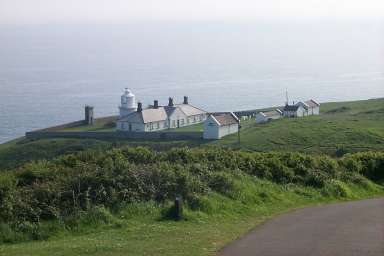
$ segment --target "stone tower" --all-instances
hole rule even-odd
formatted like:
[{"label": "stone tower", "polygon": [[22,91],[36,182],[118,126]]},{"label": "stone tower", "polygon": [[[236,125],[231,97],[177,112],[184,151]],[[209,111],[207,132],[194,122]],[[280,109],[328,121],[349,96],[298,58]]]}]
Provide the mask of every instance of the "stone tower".
[{"label": "stone tower", "polygon": [[85,107],[85,123],[88,125],[93,125],[94,121],[94,113],[93,109],[95,109],[91,106],[87,105]]}]

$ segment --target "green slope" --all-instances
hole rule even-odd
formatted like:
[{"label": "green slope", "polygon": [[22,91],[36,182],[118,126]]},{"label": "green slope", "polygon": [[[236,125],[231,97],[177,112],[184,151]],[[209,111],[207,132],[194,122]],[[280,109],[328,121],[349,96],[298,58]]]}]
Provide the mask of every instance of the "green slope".
[{"label": "green slope", "polygon": [[384,99],[376,99],[363,101],[332,103],[326,103],[321,105],[321,115],[302,118],[290,119],[281,119],[265,124],[259,124],[246,122],[245,128],[241,132],[241,144],[239,145],[237,141],[237,135],[233,135],[226,137],[222,140],[214,143],[216,144],[245,149],[260,151],[294,151],[315,153],[319,152],[333,154],[340,148],[348,152],[364,151],[368,150],[379,151],[384,150]]},{"label": "green slope", "polygon": [[[113,147],[117,147],[125,145],[140,146],[146,146],[160,150],[183,146],[221,145],[236,148],[259,151],[295,151],[313,153],[325,153],[333,155],[338,151],[347,152],[368,151],[384,151],[384,99],[367,100],[348,102],[325,103],[321,105],[321,115],[296,119],[283,119],[265,124],[256,124],[254,120],[243,122],[243,128],[241,132],[241,144],[237,144],[237,134],[228,136],[219,141],[210,142],[206,141],[155,141],[133,140],[108,141],[84,139],[47,139],[35,141],[20,139],[4,144],[0,144],[0,169],[11,168],[33,159],[48,159],[63,154],[81,151],[88,149],[104,150]],[[201,129],[201,125],[182,128],[188,131]],[[102,123],[96,127],[103,127]]]}]

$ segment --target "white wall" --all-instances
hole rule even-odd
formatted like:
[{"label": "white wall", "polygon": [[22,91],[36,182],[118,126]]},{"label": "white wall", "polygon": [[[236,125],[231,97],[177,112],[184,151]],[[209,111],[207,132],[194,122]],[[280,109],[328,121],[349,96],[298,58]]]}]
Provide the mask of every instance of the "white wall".
[{"label": "white wall", "polygon": [[178,108],[177,107],[169,117],[170,128],[177,128],[177,120],[179,120],[179,127],[187,126],[187,116]]},{"label": "white wall", "polygon": [[166,129],[168,129],[168,121],[166,120],[162,121],[153,122],[145,124],[145,131],[148,132],[158,131]]},{"label": "white wall", "polygon": [[127,121],[117,121],[117,130],[122,131],[129,131],[129,125],[131,125],[131,131],[140,132],[146,131],[145,130],[145,125],[140,123],[130,123]]},{"label": "white wall", "polygon": [[234,124],[222,126],[219,126],[215,120],[214,121],[212,117],[208,117],[206,121],[204,123],[204,129],[203,138],[206,139],[220,139],[225,136],[238,132],[238,123]]},{"label": "white wall", "polygon": [[224,126],[220,126],[219,129],[219,136],[218,136],[220,140],[223,137],[228,135],[231,134],[238,132],[238,124],[236,123],[237,124],[233,124]]},{"label": "white wall", "polygon": [[313,108],[309,108],[309,115],[319,115],[320,114],[319,107],[315,107]]},{"label": "white wall", "polygon": [[307,115],[307,111],[301,106],[300,106],[297,111],[297,117],[302,117]]},{"label": "white wall", "polygon": [[211,117],[208,117],[204,123],[204,129],[203,138],[206,139],[219,139],[219,127],[215,120],[210,116]]}]

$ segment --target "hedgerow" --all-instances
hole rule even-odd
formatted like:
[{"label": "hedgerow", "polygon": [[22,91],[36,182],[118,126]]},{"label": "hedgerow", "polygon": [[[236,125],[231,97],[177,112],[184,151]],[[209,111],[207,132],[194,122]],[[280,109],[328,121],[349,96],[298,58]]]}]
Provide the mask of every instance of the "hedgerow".
[{"label": "hedgerow", "polygon": [[335,159],[325,155],[316,156],[297,153],[263,153],[239,151],[221,148],[184,148],[158,152],[143,147],[133,148],[125,147],[104,152],[88,151],[59,157],[51,161],[42,160],[28,163],[14,170],[0,173],[0,229],[3,234],[0,238],[0,242],[6,242],[33,239],[42,239],[46,237],[39,227],[44,221],[57,221],[67,227],[72,227],[75,219],[97,222],[99,217],[104,222],[112,222],[108,211],[117,211],[125,205],[142,202],[155,202],[162,205],[180,195],[191,209],[204,209],[204,201],[212,192],[232,198],[238,188],[235,184],[237,175],[246,175],[280,184],[295,184],[320,189],[325,194],[340,197],[347,197],[350,192],[343,182],[351,182],[369,187],[369,180],[380,183],[384,178],[384,153],[373,152],[346,154],[343,158]]}]

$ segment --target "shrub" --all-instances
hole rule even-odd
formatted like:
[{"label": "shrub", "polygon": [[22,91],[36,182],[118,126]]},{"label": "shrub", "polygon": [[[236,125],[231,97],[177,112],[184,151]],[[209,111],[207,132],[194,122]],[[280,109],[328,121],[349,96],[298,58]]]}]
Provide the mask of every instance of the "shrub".
[{"label": "shrub", "polygon": [[336,180],[329,180],[331,181],[327,182],[322,190],[322,192],[324,195],[331,196],[338,198],[343,198],[352,197],[352,192],[348,186],[344,183],[340,181]]}]

